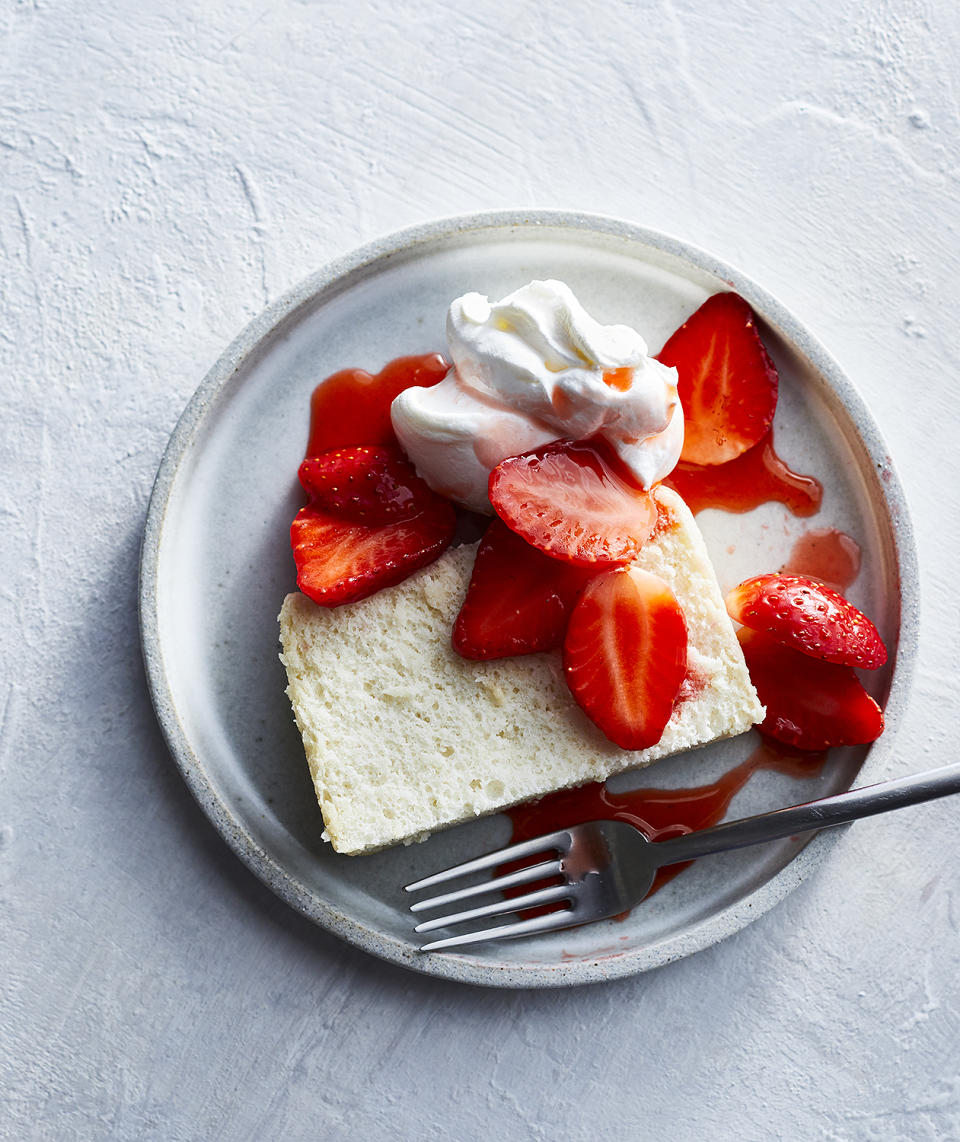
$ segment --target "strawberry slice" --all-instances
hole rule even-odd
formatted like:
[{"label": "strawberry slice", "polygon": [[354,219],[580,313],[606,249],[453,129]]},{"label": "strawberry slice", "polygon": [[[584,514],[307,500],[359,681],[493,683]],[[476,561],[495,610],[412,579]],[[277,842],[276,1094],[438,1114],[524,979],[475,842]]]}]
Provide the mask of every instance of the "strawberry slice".
[{"label": "strawberry slice", "polygon": [[291,542],[298,572],[297,583],[302,592],[322,606],[333,607],[363,599],[383,588],[397,584],[415,571],[436,559],[449,544],[454,530],[454,512],[449,504],[441,503],[437,508],[425,511],[413,519],[381,527],[372,527],[349,521],[308,505],[299,512],[291,527]]},{"label": "strawberry slice", "polygon": [[480,543],[466,597],[454,625],[452,643],[455,650],[466,658],[482,660],[521,655],[554,649],[562,645],[568,616],[581,590],[592,574],[591,570],[550,558],[528,544],[499,519],[494,518]]},{"label": "strawberry slice", "polygon": [[600,573],[586,587],[571,613],[563,650],[564,669],[571,692],[582,709],[612,742],[624,749],[640,750],[658,743],[669,720],[687,668],[687,633],[683,613],[668,585],[658,577],[632,566]]},{"label": "strawberry slice", "polygon": [[542,449],[505,460],[491,472],[489,487],[490,502],[503,521],[530,544],[554,558],[582,565],[625,563],[634,559],[657,523],[657,507],[651,495],[633,482],[613,452],[602,440],[582,442],[560,441]]},{"label": "strawberry slice", "polygon": [[754,630],[765,632],[778,641],[809,656],[834,664],[871,669],[881,667],[887,661],[887,651],[873,623],[839,593],[819,582],[800,576],[769,573],[746,580],[731,591],[726,598],[726,608],[733,619]]},{"label": "strawberry slice", "polygon": [[298,473],[300,481],[315,506],[351,521],[376,526],[410,518],[423,507],[433,502],[435,494],[416,473],[414,468],[396,448],[358,446],[350,448],[336,449],[302,462]]},{"label": "strawberry slice", "polygon": [[[338,449],[301,465],[300,478],[311,499],[291,524],[291,540],[301,591],[322,606],[332,607],[360,600],[385,587],[394,585],[438,557],[452,540],[456,521],[453,505],[427,487],[396,449]],[[365,477],[362,471],[363,462],[369,462],[370,470]]]},{"label": "strawberry slice", "polygon": [[767,712],[759,731],[782,743],[803,750],[820,750],[834,746],[865,744],[876,739],[884,729],[883,712],[863,687],[852,668],[818,660],[782,644],[766,633],[744,627],[737,631],[752,681]]},{"label": "strawberry slice", "polygon": [[699,465],[718,465],[733,459],[760,441],[772,424],[778,393],[778,373],[757,332],[753,311],[737,293],[719,293],[709,298],[669,339],[657,357],[661,362],[678,370],[678,392],[685,416],[685,438],[680,460]]}]

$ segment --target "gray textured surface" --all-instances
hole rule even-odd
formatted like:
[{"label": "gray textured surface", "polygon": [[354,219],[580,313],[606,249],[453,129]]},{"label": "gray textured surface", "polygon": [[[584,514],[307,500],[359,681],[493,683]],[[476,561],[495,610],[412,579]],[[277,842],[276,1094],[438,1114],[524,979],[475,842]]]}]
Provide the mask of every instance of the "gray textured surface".
[{"label": "gray textured surface", "polygon": [[958,807],[945,802],[856,825],[817,874],[765,919],[720,946],[643,978],[562,993],[490,993],[422,979],[349,950],[276,901],[233,857],[194,806],[164,748],[145,694],[136,633],[136,556],[148,492],[166,437],[206,368],[252,314],[327,259],[379,233],[435,215],[512,205],[555,205],[606,212],[681,235],[746,269],[816,332],[862,390],[890,444],[915,514],[926,611],[912,711],[900,733],[903,770],[955,758],[958,518],[956,295],[960,29],[952,3],[791,5],[759,15],[751,4],[645,4],[500,6],[481,0],[458,12],[433,0],[408,5],[58,6],[0,0],[0,367],[3,375],[0,741],[0,1132],[11,1139],[520,1138],[673,1137],[935,1139],[960,1136]]}]

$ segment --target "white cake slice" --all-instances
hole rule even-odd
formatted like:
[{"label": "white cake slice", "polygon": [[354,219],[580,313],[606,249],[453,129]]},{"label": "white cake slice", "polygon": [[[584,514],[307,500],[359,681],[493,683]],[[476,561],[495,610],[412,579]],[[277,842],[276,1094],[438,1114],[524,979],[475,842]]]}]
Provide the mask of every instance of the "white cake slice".
[{"label": "white cake slice", "polygon": [[288,689],[325,824],[325,836],[339,853],[356,854],[427,837],[430,832],[555,791],[649,764],[660,758],[746,731],[765,715],[751,682],[700,532],[682,499],[662,487],[656,493],[675,521],[645,545],[637,564],[668,582],[683,609],[688,629],[689,675],[660,742],[640,752],[626,751],[609,742],[576,705],[564,681],[559,652],[476,663],[459,657],[451,648],[451,632],[471,575],[476,545],[455,548],[401,584],[354,604],[326,610],[299,593],[286,596],[280,616],[283,661],[288,675]]}]

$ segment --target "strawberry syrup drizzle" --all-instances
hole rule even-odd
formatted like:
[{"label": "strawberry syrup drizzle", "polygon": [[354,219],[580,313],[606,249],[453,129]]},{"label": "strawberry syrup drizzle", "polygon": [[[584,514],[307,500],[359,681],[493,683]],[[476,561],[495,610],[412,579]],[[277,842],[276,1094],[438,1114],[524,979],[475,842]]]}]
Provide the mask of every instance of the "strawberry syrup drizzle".
[{"label": "strawberry syrup drizzle", "polygon": [[678,492],[695,514],[707,508],[717,508],[742,514],[768,501],[780,501],[795,515],[803,517],[814,515],[822,503],[823,486],[815,477],[801,475],[792,471],[776,452],[772,427],[759,442],[735,459],[719,465],[703,466],[681,461],[664,483]]},{"label": "strawberry syrup drizzle", "polygon": [[[827,751],[812,753],[793,750],[763,738],[760,743],[746,759],[712,783],[680,789],[645,788],[619,793],[612,793],[604,783],[593,783],[548,795],[539,800],[520,805],[506,811],[513,825],[511,843],[518,843],[571,825],[597,820],[623,821],[637,828],[653,842],[715,825],[724,818],[734,797],[758,770],[770,769],[795,778],[807,778],[819,775],[827,758]],[[659,869],[648,896],[657,891],[692,863],[686,862]],[[507,874],[543,859],[538,856],[508,863],[498,868],[497,874]],[[518,895],[561,881],[549,880],[506,891],[504,895]],[[562,904],[526,910],[519,914],[524,918],[558,910]]]},{"label": "strawberry syrup drizzle", "polygon": [[390,418],[390,404],[399,393],[410,387],[431,387],[443,379],[450,367],[441,354],[430,354],[400,357],[390,361],[377,375],[358,368],[345,369],[333,374],[317,385],[311,397],[310,408],[310,431],[306,457],[315,457],[330,449],[358,445],[397,445]]},{"label": "strawberry syrup drizzle", "polygon": [[610,387],[620,392],[625,392],[629,390],[632,384],[634,369],[631,367],[622,367],[603,373],[603,381]]},{"label": "strawberry syrup drizzle", "polygon": [[829,527],[808,530],[797,539],[787,561],[780,569],[781,573],[804,576],[815,579],[842,593],[857,579],[861,564],[861,547],[852,537],[841,531]]}]

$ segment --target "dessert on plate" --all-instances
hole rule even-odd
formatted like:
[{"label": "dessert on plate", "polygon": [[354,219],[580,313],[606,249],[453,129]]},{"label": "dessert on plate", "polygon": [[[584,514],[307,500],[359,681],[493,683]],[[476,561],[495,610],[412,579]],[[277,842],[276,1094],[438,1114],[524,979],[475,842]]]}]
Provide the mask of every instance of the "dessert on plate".
[{"label": "dessert on plate", "polygon": [[[677,465],[720,468],[761,444],[772,425],[778,380],[745,301],[731,293],[710,297],[653,358],[636,330],[597,323],[562,282],[532,282],[497,303],[471,293],[452,302],[446,322],[450,368],[438,359],[399,361],[360,385],[361,407],[337,389],[347,424],[315,422],[300,478],[309,499],[290,529],[301,592],[287,596],[279,618],[288,689],[324,820],[325,836],[339,853],[360,853],[425,837],[432,831],[746,731],[754,725],[800,750],[873,739],[882,728],[882,716],[852,670],[880,665],[882,647],[869,621],[838,595],[804,578],[767,575],[736,588],[725,603],[699,529],[679,493],[664,483]],[[455,544],[455,537],[483,516],[485,532],[478,542]],[[729,614],[744,624],[739,639]]]}]

